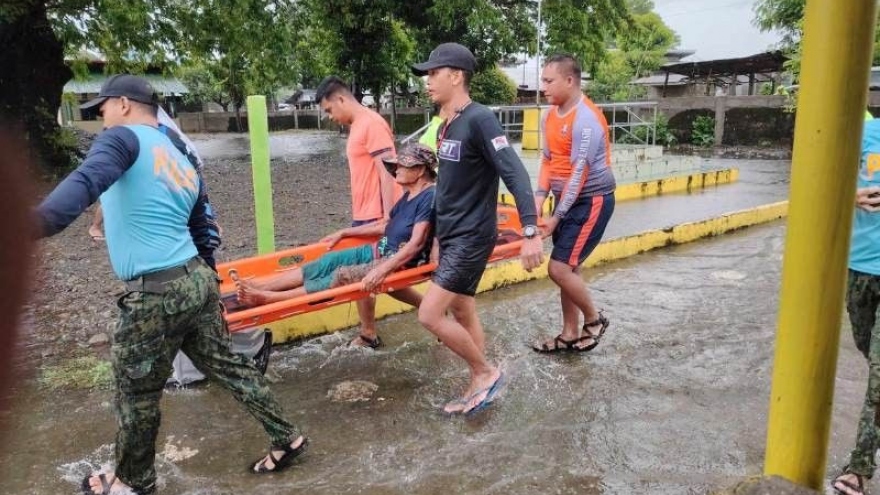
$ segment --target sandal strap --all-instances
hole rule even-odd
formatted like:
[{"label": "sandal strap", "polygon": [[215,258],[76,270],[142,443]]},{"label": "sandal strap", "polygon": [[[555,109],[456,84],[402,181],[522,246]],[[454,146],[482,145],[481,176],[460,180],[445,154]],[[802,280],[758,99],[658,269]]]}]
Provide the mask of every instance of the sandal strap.
[{"label": "sandal strap", "polygon": [[[599,315],[597,319],[591,322],[585,323],[583,326],[583,331],[589,334],[595,339],[597,340],[603,336],[610,323],[610,321],[603,315],[602,311],[599,311]],[[588,328],[597,326],[601,326],[599,333],[594,335],[590,332],[589,332]]]},{"label": "sandal strap", "polygon": [[100,473],[99,476],[102,486],[102,492],[105,494],[109,494],[111,490],[113,484],[116,480],[115,473],[112,479],[108,481],[108,477],[107,477],[106,473]]},{"label": "sandal strap", "polygon": [[[560,349],[559,344],[563,345],[565,349],[573,349],[575,345],[580,340],[577,338],[573,340],[567,340],[563,338],[561,333],[554,338],[554,349]],[[544,345],[547,350],[553,350],[548,348],[545,341]]]},{"label": "sandal strap", "polygon": [[[864,494],[864,484],[867,477],[863,475],[849,471],[848,468],[845,470],[832,481],[832,487],[835,491],[840,492],[834,485],[841,484],[849,490]],[[853,475],[856,479],[857,485],[843,478],[843,476]]]},{"label": "sandal strap", "polygon": [[379,348],[382,344],[382,340],[378,335],[374,338],[369,337],[359,334],[355,339],[359,339],[366,344],[366,347],[373,349]]}]

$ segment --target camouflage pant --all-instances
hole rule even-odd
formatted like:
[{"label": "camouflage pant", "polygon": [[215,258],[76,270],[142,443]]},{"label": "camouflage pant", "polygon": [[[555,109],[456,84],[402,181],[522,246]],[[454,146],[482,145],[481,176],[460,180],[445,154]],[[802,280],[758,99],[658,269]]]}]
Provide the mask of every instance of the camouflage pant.
[{"label": "camouflage pant", "polygon": [[880,435],[878,435],[878,402],[880,402],[880,330],[875,326],[877,309],[880,304],[880,277],[850,270],[846,295],[847,309],[851,323],[854,341],[857,347],[868,360],[869,370],[868,384],[859,424],[855,449],[851,452],[849,471],[871,478],[876,467],[875,454],[880,445]]},{"label": "camouflage pant", "polygon": [[298,430],[282,417],[282,411],[263,377],[248,358],[231,352],[231,342],[222,317],[216,274],[202,263],[189,274],[165,284],[165,293],[129,292],[118,300],[121,315],[113,338],[112,357],[116,388],[115,409],[118,426],[116,441],[116,475],[140,494],[149,494],[155,491],[156,472],[154,465],[156,439],[160,422],[159,402],[167,379],[171,375],[174,356],[181,349],[189,356],[198,369],[228,390],[262,424],[273,445],[284,445],[300,434]]}]

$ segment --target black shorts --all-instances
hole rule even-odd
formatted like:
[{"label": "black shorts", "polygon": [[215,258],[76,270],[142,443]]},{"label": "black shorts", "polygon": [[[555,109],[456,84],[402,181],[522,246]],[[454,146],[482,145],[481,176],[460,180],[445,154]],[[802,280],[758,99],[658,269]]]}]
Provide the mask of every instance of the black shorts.
[{"label": "black shorts", "polygon": [[446,290],[454,293],[469,296],[475,296],[478,285],[495,245],[495,237],[485,238],[459,238],[440,240],[439,262],[432,279],[434,283]]},{"label": "black shorts", "polygon": [[570,209],[565,217],[558,225],[552,234],[553,244],[551,259],[564,263],[574,268],[580,266],[592,252],[599,243],[603,235],[614,210],[615,202],[614,193],[604,195],[578,199]]}]

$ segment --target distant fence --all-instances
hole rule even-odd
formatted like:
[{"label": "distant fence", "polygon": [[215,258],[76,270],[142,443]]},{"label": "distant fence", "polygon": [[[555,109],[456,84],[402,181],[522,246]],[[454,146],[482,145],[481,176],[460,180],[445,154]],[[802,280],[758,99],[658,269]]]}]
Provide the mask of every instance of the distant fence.
[{"label": "distant fence", "polygon": [[[789,107],[792,103],[783,96],[754,96],[713,96],[660,98],[655,102],[632,102],[600,104],[613,132],[612,139],[651,143],[656,140],[654,124],[660,113],[667,118],[669,129],[681,143],[690,142],[693,121],[702,114],[715,119],[715,143],[727,145],[788,145],[792,142],[795,115]],[[269,129],[275,131],[293,129],[312,129],[337,130],[337,126],[318,109],[294,109],[269,113]],[[236,115],[230,112],[179,113],[178,122],[186,133],[237,132]],[[426,108],[399,108],[393,117],[388,109],[382,109],[382,115],[392,124],[396,135],[411,135],[430,122],[431,110]],[[492,107],[511,139],[521,139],[524,131],[524,114],[527,109],[547,108],[547,106],[522,105]],[[869,108],[875,116],[880,116],[880,91],[869,94]],[[98,121],[74,121],[74,125],[92,132],[100,132],[102,122]],[[242,132],[247,131],[247,113],[241,112]],[[836,111],[830,103],[829,112]],[[533,128],[525,132],[539,132]]]},{"label": "distant fence", "polygon": [[[320,109],[293,109],[268,113],[270,131],[290,130],[291,129],[335,130],[339,127],[329,119]],[[178,115],[182,131],[189,133],[237,132],[237,124],[235,112],[199,112],[197,113],[182,113]],[[383,109],[382,114],[393,126],[396,134],[406,134],[414,131],[430,120],[430,110],[421,108],[399,108],[393,117],[388,109]],[[247,113],[243,111],[241,115],[242,133],[248,130]]]}]

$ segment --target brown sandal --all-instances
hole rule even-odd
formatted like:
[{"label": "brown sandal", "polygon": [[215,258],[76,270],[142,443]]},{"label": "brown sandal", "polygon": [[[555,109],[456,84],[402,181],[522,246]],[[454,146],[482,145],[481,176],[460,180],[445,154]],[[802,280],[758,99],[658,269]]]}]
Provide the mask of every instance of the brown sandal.
[{"label": "brown sandal", "polygon": [[[251,472],[258,474],[263,474],[279,472],[284,470],[291,466],[294,460],[305,452],[309,443],[307,437],[303,437],[302,441],[298,447],[294,448],[289,444],[282,446],[274,446],[270,448],[268,458],[264,457],[259,460],[252,463],[252,467]],[[264,463],[269,459],[273,462],[274,468],[268,468]],[[275,449],[283,452],[281,456],[277,458],[272,454]]]},{"label": "brown sandal", "polygon": [[563,338],[561,333],[552,339],[552,347],[550,346],[548,341],[541,342],[540,346],[532,345],[532,349],[541,353],[557,353],[571,351],[578,351],[576,344],[581,341],[581,339],[567,340]]},{"label": "brown sandal", "polygon": [[[578,339],[576,342],[581,342],[589,340],[593,341],[591,344],[584,347],[573,347],[578,352],[589,352],[599,345],[600,341],[610,324],[610,322],[600,311],[597,319],[591,322],[584,324],[583,329],[586,335]],[[601,324],[601,327],[598,334],[592,334],[589,330],[590,327],[594,327]]]}]

